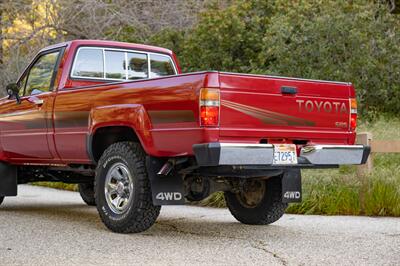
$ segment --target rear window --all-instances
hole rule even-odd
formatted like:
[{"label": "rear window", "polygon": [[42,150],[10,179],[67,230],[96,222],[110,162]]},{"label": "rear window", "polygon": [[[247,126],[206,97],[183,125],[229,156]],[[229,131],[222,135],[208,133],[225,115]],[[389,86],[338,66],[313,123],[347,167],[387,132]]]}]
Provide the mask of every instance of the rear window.
[{"label": "rear window", "polygon": [[87,78],[113,80],[134,80],[159,77],[177,74],[176,73],[174,66],[170,57],[165,55],[151,54],[143,52],[136,52],[125,50],[101,48],[84,47],[79,49],[75,59],[71,76],[77,78]]},{"label": "rear window", "polygon": [[173,75],[175,74],[175,72],[172,61],[171,61],[170,57],[155,54],[151,54],[150,57],[151,70],[151,74],[150,76],[151,78],[164,76]]},{"label": "rear window", "polygon": [[107,51],[106,49],[105,54],[105,78],[108,79],[125,79],[126,77],[126,67],[125,54],[124,52],[116,51]]},{"label": "rear window", "polygon": [[128,68],[128,79],[130,80],[134,80],[139,79],[148,78],[148,59],[146,54],[132,53],[128,52],[127,54]]}]

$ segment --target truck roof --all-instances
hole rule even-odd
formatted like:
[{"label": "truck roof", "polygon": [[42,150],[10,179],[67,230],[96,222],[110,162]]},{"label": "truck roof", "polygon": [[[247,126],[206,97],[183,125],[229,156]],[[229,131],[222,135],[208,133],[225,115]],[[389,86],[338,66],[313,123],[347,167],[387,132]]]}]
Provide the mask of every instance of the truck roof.
[{"label": "truck roof", "polygon": [[70,41],[56,44],[49,46],[46,47],[41,50],[41,52],[43,51],[52,49],[64,46],[68,46],[72,45],[79,46],[93,46],[114,47],[123,48],[127,49],[142,50],[159,53],[162,53],[167,54],[172,56],[174,54],[171,50],[160,47],[148,45],[123,42],[114,41],[100,40],[74,40]]}]

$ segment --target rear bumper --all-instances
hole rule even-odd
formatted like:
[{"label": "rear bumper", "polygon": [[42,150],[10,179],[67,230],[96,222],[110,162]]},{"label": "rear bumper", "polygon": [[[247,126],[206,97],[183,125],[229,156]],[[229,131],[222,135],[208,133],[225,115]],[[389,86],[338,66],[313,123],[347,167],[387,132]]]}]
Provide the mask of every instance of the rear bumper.
[{"label": "rear bumper", "polygon": [[[217,143],[194,144],[193,148],[196,159],[199,166],[211,166],[234,165],[248,165],[271,166],[282,167],[282,165],[273,165],[274,151],[274,146],[271,144],[247,144],[225,143]],[[355,165],[364,164],[367,160],[370,153],[370,147],[361,145],[316,145],[312,146],[306,146],[302,148],[298,157],[298,164],[284,167],[322,167],[335,167],[339,165]]]}]

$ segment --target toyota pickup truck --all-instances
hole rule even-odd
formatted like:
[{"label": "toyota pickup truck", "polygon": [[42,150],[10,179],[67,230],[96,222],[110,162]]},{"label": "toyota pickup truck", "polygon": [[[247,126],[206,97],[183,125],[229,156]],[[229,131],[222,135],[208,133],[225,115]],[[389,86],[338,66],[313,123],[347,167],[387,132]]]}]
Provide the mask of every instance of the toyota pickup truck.
[{"label": "toyota pickup truck", "polygon": [[354,87],[349,83],[270,76],[209,71],[182,74],[177,58],[172,51],[158,47],[109,41],[74,40],[45,48],[38,53],[16,82],[6,87],[7,97],[0,99],[0,203],[6,196],[17,196],[17,184],[41,181],[59,181],[78,184],[82,199],[89,205],[95,205],[105,226],[114,232],[131,233],[144,231],[155,223],[162,205],[177,205],[201,200],[217,191],[223,191],[227,205],[233,216],[242,223],[263,225],[275,222],[282,216],[289,203],[302,200],[301,169],[333,168],[343,165],[365,164],[370,151],[369,146],[355,145],[357,114],[357,105]]}]

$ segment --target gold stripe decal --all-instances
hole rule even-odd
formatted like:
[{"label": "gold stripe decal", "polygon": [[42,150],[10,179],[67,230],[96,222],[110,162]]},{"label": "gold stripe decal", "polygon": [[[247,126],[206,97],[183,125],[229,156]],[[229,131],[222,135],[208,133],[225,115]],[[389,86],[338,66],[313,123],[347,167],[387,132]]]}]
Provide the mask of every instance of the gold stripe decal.
[{"label": "gold stripe decal", "polygon": [[195,119],[193,111],[189,110],[175,110],[173,111],[148,111],[148,113],[151,119],[152,123],[158,124],[163,123],[174,123],[191,122],[195,122]]},{"label": "gold stripe decal", "polygon": [[[26,110],[28,111],[14,112],[4,114],[0,114],[0,121],[2,124],[3,129],[10,130],[14,130],[17,126],[22,128],[29,129],[46,129],[47,127],[52,128],[52,121],[51,112],[40,111],[36,110]],[[54,113],[55,119],[54,118],[55,128],[80,127],[88,127],[89,111],[58,111]]]},{"label": "gold stripe decal", "polygon": [[243,113],[258,119],[262,121],[263,123],[268,124],[276,125],[291,126],[315,126],[315,122],[307,120],[271,111],[250,106],[237,103],[225,100],[221,100],[221,105],[229,108]]}]

